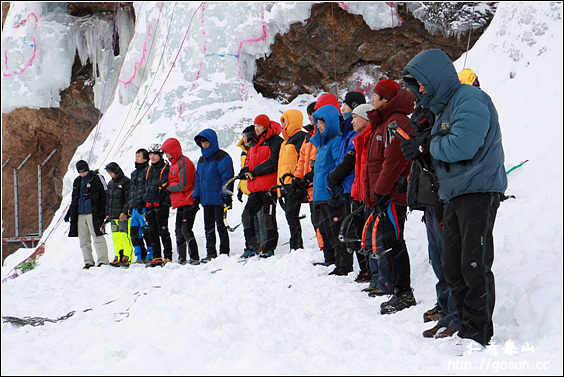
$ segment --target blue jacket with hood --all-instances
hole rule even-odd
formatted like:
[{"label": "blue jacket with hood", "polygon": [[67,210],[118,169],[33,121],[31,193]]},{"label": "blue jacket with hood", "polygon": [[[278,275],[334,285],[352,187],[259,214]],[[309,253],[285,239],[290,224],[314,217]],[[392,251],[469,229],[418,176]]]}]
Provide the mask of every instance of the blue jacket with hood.
[{"label": "blue jacket with hood", "polygon": [[[416,96],[417,103],[432,110],[436,116],[435,122],[431,132],[430,152],[439,182],[439,195],[444,202],[464,194],[493,192],[504,193],[507,187],[507,181],[504,165],[504,155],[501,132],[496,109],[490,97],[483,91],[473,86],[461,84],[452,61],[442,50],[431,49],[422,52],[416,56],[407,64],[402,73],[404,81],[408,84]],[[419,81],[425,89],[426,94],[419,93]]]},{"label": "blue jacket with hood", "polygon": [[205,129],[196,136],[195,140],[199,137],[204,137],[211,145],[207,148],[201,148],[202,156],[198,161],[197,166],[195,187],[193,193],[193,198],[199,198],[202,205],[222,205],[229,195],[222,192],[222,188],[230,179],[234,177],[233,161],[227,152],[219,149],[218,141],[216,132],[211,129]]},{"label": "blue jacket with hood", "polygon": [[[327,180],[329,173],[335,169],[338,160],[342,136],[340,130],[339,112],[333,105],[325,105],[314,112],[313,117],[316,129],[316,133],[311,139],[312,144],[317,148],[317,155],[314,168],[313,191],[313,199],[314,203],[321,202],[327,202],[332,194],[337,192],[343,188],[328,187]],[[322,134],[319,130],[318,123],[319,118],[325,121],[326,127]]]}]

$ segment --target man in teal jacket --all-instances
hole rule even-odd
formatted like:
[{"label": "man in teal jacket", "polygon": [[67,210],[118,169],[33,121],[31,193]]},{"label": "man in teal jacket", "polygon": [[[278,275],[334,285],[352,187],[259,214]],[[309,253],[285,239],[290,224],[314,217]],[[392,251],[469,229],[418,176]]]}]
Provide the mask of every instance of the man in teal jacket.
[{"label": "man in teal jacket", "polygon": [[417,103],[432,110],[436,117],[430,136],[414,138],[401,143],[405,157],[412,160],[430,152],[439,182],[439,196],[445,204],[444,215],[444,257],[443,266],[446,279],[452,290],[462,325],[457,335],[464,340],[470,339],[486,347],[493,335],[492,317],[495,301],[495,290],[494,277],[491,270],[494,255],[493,228],[500,199],[507,187],[501,132],[496,109],[491,99],[486,93],[475,87],[461,84],[451,60],[442,50],[432,49],[421,52],[408,63],[402,73],[404,80],[415,94]]}]

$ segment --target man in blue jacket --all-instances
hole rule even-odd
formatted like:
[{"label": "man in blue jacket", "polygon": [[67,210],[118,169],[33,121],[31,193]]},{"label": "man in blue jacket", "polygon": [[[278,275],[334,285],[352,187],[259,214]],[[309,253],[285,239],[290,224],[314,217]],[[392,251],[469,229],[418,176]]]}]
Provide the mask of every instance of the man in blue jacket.
[{"label": "man in blue jacket", "polygon": [[478,342],[482,347],[487,345],[493,335],[492,317],[495,301],[495,290],[494,277],[491,269],[494,255],[493,228],[501,197],[507,188],[501,132],[496,109],[491,99],[486,93],[475,87],[461,84],[451,59],[441,50],[432,49],[421,52],[408,63],[402,73],[404,80],[416,95],[419,104],[430,109],[437,116],[430,135],[413,138],[401,143],[405,157],[412,160],[430,153],[439,182],[439,196],[445,204],[443,220],[444,226],[443,240],[444,256],[443,266],[446,279],[451,288],[462,324],[458,335],[464,342],[458,344]]},{"label": "man in blue jacket", "polygon": [[317,132],[310,140],[317,149],[317,155],[314,169],[313,188],[313,203],[319,210],[319,223],[325,249],[332,249],[335,255],[336,268],[329,275],[345,276],[353,270],[353,255],[346,250],[345,244],[340,242],[338,238],[340,227],[347,213],[345,201],[340,199],[332,200],[336,194],[342,194],[343,188],[340,184],[336,186],[328,184],[328,175],[337,165],[342,136],[340,131],[339,110],[332,105],[324,105],[314,112],[313,117]]},{"label": "man in blue jacket", "polygon": [[204,224],[205,228],[207,256],[201,261],[205,263],[217,257],[215,229],[217,225],[217,230],[220,240],[220,254],[229,255],[230,249],[228,231],[223,221],[223,213],[225,209],[232,206],[232,197],[222,192],[223,187],[234,175],[233,162],[229,154],[219,148],[217,136],[216,132],[211,129],[205,129],[195,137],[196,144],[201,148],[202,156],[198,161],[196,172],[196,180],[193,195],[196,204],[202,204],[204,211]]}]

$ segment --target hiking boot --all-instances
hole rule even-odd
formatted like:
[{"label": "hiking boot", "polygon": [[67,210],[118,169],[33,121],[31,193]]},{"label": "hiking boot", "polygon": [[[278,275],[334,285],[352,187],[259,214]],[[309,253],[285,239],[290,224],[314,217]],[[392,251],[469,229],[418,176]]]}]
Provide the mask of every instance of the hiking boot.
[{"label": "hiking boot", "polygon": [[116,256],[113,262],[109,263],[110,266],[116,267],[120,267],[121,265],[121,263],[118,257]]},{"label": "hiking boot", "polygon": [[435,325],[434,327],[426,330],[422,332],[423,337],[428,338],[434,338],[435,336],[439,331],[439,330],[443,328],[441,325]]},{"label": "hiking boot", "polygon": [[451,337],[459,331],[455,329],[450,327],[445,327],[447,328],[440,332],[438,332],[435,336],[435,338],[439,339]]},{"label": "hiking boot", "polygon": [[86,263],[83,268],[85,270],[87,270],[94,266],[94,264]]},{"label": "hiking boot", "polygon": [[332,264],[330,264],[323,262],[316,262],[312,264],[315,266],[321,266],[328,267]]},{"label": "hiking boot", "polygon": [[426,311],[423,315],[424,322],[437,321],[440,319],[440,311],[441,309],[438,303],[436,303],[435,307],[431,309]]},{"label": "hiking boot", "polygon": [[97,264],[97,267],[100,267],[104,265],[108,265],[108,263],[101,262]]},{"label": "hiking boot", "polygon": [[241,258],[248,258],[253,256],[257,254],[258,250],[255,248],[246,248],[241,256]]},{"label": "hiking boot", "polygon": [[370,292],[368,294],[369,297],[375,297],[388,295],[391,293],[385,292],[385,291],[378,288],[372,288]]},{"label": "hiking boot", "polygon": [[153,267],[160,266],[164,265],[162,258],[154,258],[145,266],[149,267]]},{"label": "hiking boot", "polygon": [[370,273],[364,272],[362,273],[361,273],[355,278],[355,282],[360,283],[370,283],[371,279]]},{"label": "hiking boot", "polygon": [[207,256],[200,261],[202,263],[207,263],[211,261],[213,259],[217,257],[218,256]]},{"label": "hiking boot", "polygon": [[163,265],[167,263],[171,263],[172,261],[171,259],[167,258],[163,260]]},{"label": "hiking boot", "polygon": [[259,257],[262,258],[267,258],[273,256],[274,256],[274,250],[265,249],[259,253]]},{"label": "hiking boot", "polygon": [[398,288],[394,289],[394,294],[390,300],[381,304],[381,314],[393,314],[400,311],[410,307],[416,305],[416,301],[413,294],[412,289],[400,293]]},{"label": "hiking boot", "polygon": [[200,261],[195,259],[190,259],[188,263],[191,265],[199,265],[200,263]]},{"label": "hiking boot", "polygon": [[179,259],[178,263],[181,265],[185,265],[187,263],[186,259]]}]

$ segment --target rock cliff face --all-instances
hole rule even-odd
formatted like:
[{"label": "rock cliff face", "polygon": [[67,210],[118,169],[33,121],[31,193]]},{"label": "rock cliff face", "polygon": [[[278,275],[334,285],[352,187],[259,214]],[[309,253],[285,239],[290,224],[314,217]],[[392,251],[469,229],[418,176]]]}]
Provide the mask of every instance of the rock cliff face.
[{"label": "rock cliff face", "polygon": [[[338,92],[353,90],[368,92],[380,78],[399,79],[399,72],[414,55],[428,48],[441,48],[456,60],[466,51],[467,36],[462,40],[431,35],[422,22],[415,18],[402,2],[398,9],[403,21],[402,27],[373,31],[367,26],[361,16],[348,13],[336,3],[313,4],[310,18],[306,22],[292,25],[289,32],[282,36],[278,35],[268,57],[257,62],[257,70],[254,80],[255,88],[266,97],[289,101],[301,93]],[[77,56],[70,87],[61,93],[61,107],[36,110],[23,108],[2,115],[2,164],[11,159],[2,171],[2,216],[3,238],[15,237],[14,171],[31,152],[32,156],[18,175],[19,209],[19,236],[38,233],[38,187],[37,168],[53,150],[57,151],[43,169],[43,229],[49,225],[62,200],[62,181],[77,147],[81,145],[98,122],[99,110],[95,108],[92,87],[88,84],[93,78],[91,65],[82,67]],[[67,4],[70,14],[79,17],[114,11],[114,3],[99,2],[75,2]],[[2,260],[22,245],[2,243]],[[485,30],[485,26],[471,34],[470,47]],[[2,27],[9,8],[9,2],[2,2]],[[132,3],[121,3],[123,7],[132,7]]]}]

